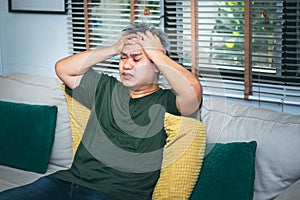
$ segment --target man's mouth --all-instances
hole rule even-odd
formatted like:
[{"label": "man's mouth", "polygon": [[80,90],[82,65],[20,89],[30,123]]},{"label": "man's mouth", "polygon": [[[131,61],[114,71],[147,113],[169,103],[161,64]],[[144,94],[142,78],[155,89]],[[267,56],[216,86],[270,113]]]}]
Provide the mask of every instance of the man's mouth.
[{"label": "man's mouth", "polygon": [[133,76],[134,75],[129,72],[123,72],[122,75],[123,79],[128,80],[132,78]]}]

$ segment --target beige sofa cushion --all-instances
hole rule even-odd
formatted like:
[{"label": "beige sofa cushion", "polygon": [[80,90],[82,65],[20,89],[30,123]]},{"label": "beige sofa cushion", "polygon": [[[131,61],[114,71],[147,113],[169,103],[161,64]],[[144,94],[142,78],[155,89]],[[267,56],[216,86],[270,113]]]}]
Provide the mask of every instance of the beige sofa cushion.
[{"label": "beige sofa cushion", "polygon": [[203,104],[201,115],[203,121],[207,129],[207,138],[208,142],[219,142],[223,143],[237,141],[257,141],[256,164],[256,173],[254,189],[254,199],[260,200],[272,199],[277,196],[294,182],[300,178],[300,159],[299,155],[300,149],[300,116],[288,114],[266,109],[261,109],[245,105],[235,103],[231,103],[221,100],[206,100]]}]

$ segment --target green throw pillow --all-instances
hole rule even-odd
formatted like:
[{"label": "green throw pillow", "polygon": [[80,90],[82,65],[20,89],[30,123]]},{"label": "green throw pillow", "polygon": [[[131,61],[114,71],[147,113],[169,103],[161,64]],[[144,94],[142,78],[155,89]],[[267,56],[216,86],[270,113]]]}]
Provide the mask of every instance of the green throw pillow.
[{"label": "green throw pillow", "polygon": [[202,167],[196,184],[190,197],[190,200],[220,200],[218,199],[227,200],[252,200],[253,196],[255,173],[255,156],[257,144],[254,140],[250,142],[243,142],[207,144],[207,149],[206,147],[207,154],[204,158]]},{"label": "green throw pillow", "polygon": [[57,111],[57,106],[39,105],[34,105],[1,101],[0,102],[0,164],[24,170],[40,173],[44,173],[46,172],[52,149],[54,138],[56,125]]}]

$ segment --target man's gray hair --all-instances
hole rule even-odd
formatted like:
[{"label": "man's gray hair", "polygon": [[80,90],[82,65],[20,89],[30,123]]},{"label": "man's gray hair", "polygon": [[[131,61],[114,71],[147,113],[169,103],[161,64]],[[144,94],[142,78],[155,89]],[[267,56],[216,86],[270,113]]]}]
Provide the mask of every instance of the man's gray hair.
[{"label": "man's gray hair", "polygon": [[160,29],[150,25],[151,24],[143,23],[132,23],[132,24],[126,27],[122,30],[122,35],[130,34],[134,34],[138,32],[140,32],[145,33],[148,29],[153,35],[157,35],[159,37],[160,41],[161,42],[163,47],[166,51],[169,56],[170,50],[170,44],[167,35]]}]

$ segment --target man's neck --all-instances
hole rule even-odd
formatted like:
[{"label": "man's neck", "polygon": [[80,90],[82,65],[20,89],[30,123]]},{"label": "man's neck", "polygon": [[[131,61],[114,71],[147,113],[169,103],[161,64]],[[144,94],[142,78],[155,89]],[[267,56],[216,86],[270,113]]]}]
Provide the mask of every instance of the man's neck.
[{"label": "man's neck", "polygon": [[151,94],[159,90],[159,85],[157,84],[147,84],[149,85],[145,85],[141,87],[136,90],[130,90],[130,94],[131,98],[140,98]]}]

